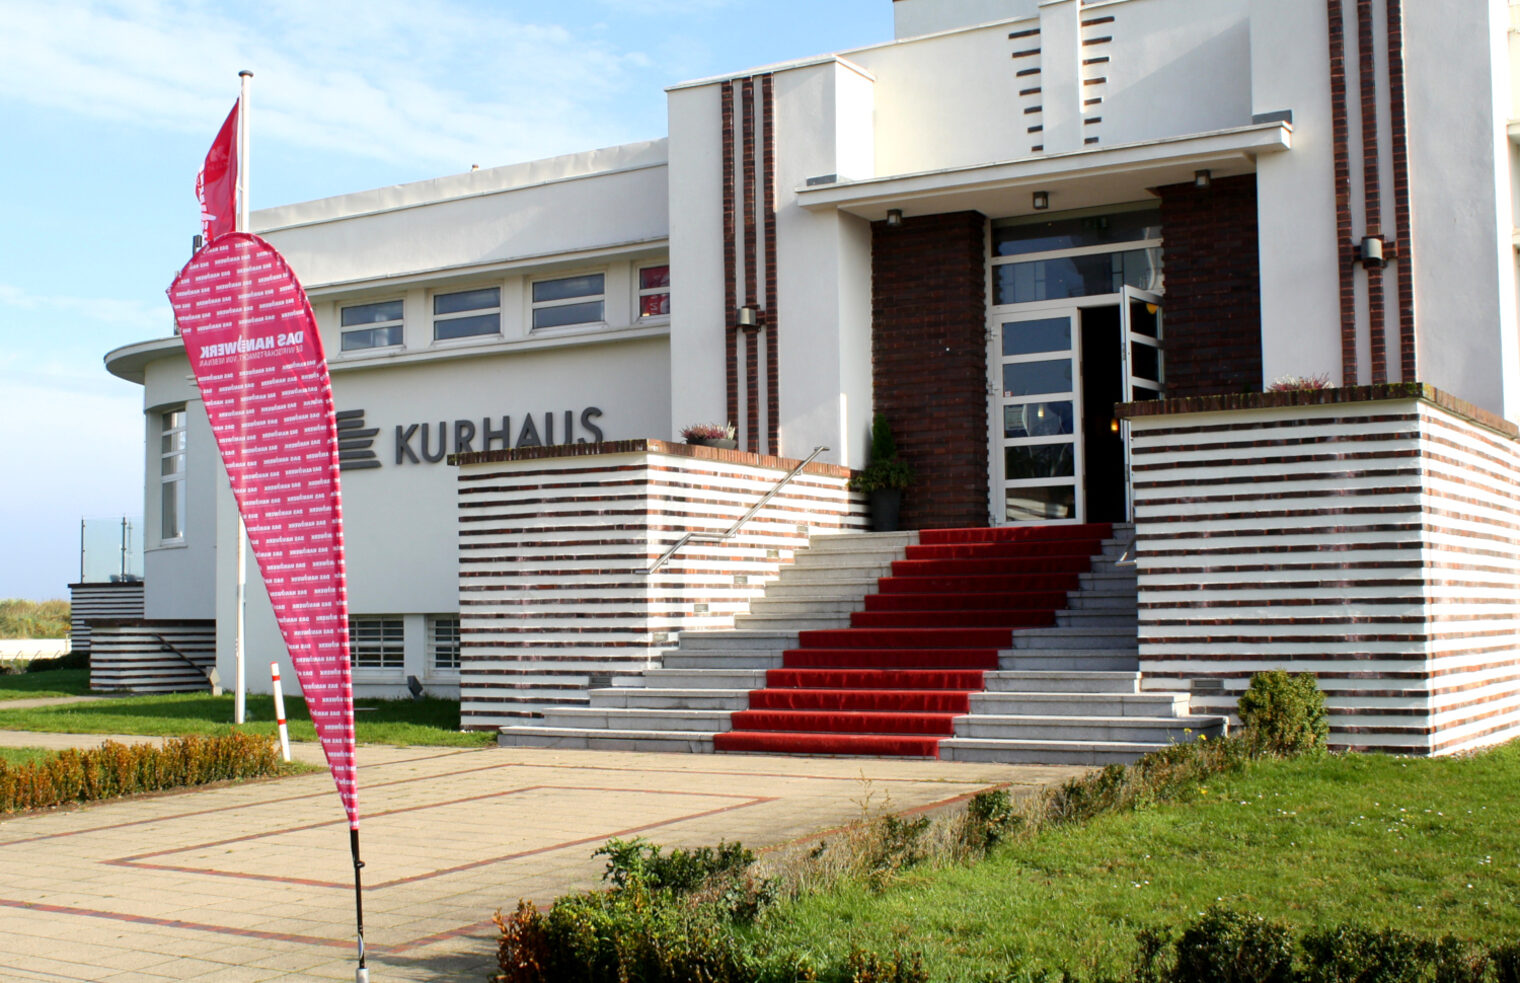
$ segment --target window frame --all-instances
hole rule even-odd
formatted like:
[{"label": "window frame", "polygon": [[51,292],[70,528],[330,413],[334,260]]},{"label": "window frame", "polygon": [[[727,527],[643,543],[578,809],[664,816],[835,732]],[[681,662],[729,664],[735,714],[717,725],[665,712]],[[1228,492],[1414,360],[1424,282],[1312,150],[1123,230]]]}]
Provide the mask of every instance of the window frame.
[{"label": "window frame", "polygon": [[[402,672],[405,668],[405,618],[400,615],[349,615],[350,667],[352,672]],[[378,631],[379,636],[375,641],[377,648],[375,652],[376,662],[361,662],[360,635],[367,636],[364,647],[367,654],[369,647],[368,631]],[[393,656],[394,662],[389,661]]]},{"label": "window frame", "polygon": [[[425,641],[426,670],[431,675],[442,675],[457,676],[461,670],[462,660],[460,620],[459,614],[434,614],[426,616]],[[452,660],[441,663],[440,656],[452,651]],[[452,638],[440,637],[440,627],[446,635],[451,625]]]},{"label": "window frame", "polygon": [[[528,333],[549,332],[607,325],[607,290],[608,270],[603,268],[547,276],[534,276],[527,278],[525,293],[528,304]],[[540,284],[580,279],[600,276],[601,282],[600,292],[542,301],[535,299],[536,287]],[[537,324],[538,311],[598,302],[600,306],[600,316],[596,319],[541,326]]]},{"label": "window frame", "polygon": [[[159,510],[158,541],[160,545],[182,545],[185,541],[186,517],[187,432],[188,414],[184,404],[177,407],[165,407],[158,410]],[[165,508],[170,500],[174,502],[177,530],[171,535],[166,535]],[[176,470],[168,474],[163,470],[165,462],[177,459]],[[165,441],[178,437],[170,448],[165,449]],[[179,419],[171,426],[171,416]]]},{"label": "window frame", "polygon": [[[633,277],[635,321],[641,323],[647,323],[670,318],[671,289],[670,264],[668,258],[660,261],[641,264],[635,264]],[[642,275],[645,270],[662,268],[666,270],[665,285],[647,288],[642,286]],[[647,315],[643,313],[643,299],[647,296],[657,296],[662,295],[666,296],[665,312]]]},{"label": "window frame", "polygon": [[[430,291],[428,300],[433,344],[467,343],[482,338],[503,338],[502,286],[498,282],[440,290]],[[494,306],[473,308],[441,314],[437,313],[437,303],[441,298],[485,291],[495,291],[496,301]],[[495,330],[440,338],[438,331],[440,323],[483,316],[495,314],[496,322]]]},{"label": "window frame", "polygon": [[[337,317],[340,339],[339,352],[346,356],[354,356],[372,352],[399,349],[405,347],[405,297],[354,303],[338,304]],[[377,307],[387,304],[398,304],[401,308],[400,315],[396,319],[348,325],[343,324],[345,311],[365,307]],[[375,344],[349,348],[346,341],[352,335],[393,328],[397,330],[396,341],[385,344]]]}]

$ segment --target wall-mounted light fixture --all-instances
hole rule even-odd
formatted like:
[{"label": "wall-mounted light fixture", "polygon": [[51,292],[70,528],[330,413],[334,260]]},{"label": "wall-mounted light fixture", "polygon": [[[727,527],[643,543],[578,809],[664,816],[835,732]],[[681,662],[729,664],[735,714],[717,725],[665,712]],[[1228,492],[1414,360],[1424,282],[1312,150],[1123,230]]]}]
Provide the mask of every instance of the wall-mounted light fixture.
[{"label": "wall-mounted light fixture", "polygon": [[898,228],[902,226],[903,222],[903,214],[901,209],[894,208],[887,211],[886,218],[886,223],[889,228]]},{"label": "wall-mounted light fixture", "polygon": [[1048,191],[1035,191],[1032,196],[1032,205],[1035,210],[1045,210],[1049,208],[1050,199]]},{"label": "wall-mounted light fixture", "polygon": [[1194,180],[1194,187],[1200,190],[1207,190],[1211,187],[1212,181],[1211,171],[1207,169],[1204,169],[1195,171]]},{"label": "wall-mounted light fixture", "polygon": [[758,318],[756,309],[751,307],[741,307],[737,310],[736,323],[738,327],[748,330],[753,330],[758,328]]},{"label": "wall-mounted light fixture", "polygon": [[1381,268],[1385,265],[1384,244],[1382,236],[1365,236],[1361,241],[1358,251],[1358,259],[1366,269]]}]

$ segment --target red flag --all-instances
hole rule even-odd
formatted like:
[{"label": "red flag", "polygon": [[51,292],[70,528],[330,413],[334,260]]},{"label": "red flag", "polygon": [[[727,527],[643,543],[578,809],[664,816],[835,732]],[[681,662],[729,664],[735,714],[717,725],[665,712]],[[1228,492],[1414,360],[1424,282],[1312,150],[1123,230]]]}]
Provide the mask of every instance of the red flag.
[{"label": "red flag", "polygon": [[196,180],[196,194],[201,206],[202,232],[206,245],[222,234],[235,231],[237,204],[236,200],[238,160],[237,155],[237,136],[239,104],[235,103],[209,150]]},{"label": "red flag", "polygon": [[336,428],[330,380],[316,324],[305,292],[283,258],[265,240],[245,232],[229,232],[213,240],[184,267],[168,291],[196,381],[264,582],[352,829],[358,829],[352,696]]}]

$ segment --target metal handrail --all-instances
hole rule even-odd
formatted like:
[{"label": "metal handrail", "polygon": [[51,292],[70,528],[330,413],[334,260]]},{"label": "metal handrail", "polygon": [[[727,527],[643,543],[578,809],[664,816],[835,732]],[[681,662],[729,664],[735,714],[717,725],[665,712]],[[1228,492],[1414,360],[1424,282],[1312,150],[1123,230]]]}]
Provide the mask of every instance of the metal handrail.
[{"label": "metal handrail", "polygon": [[219,672],[215,664],[208,668],[196,663],[161,634],[153,633],[152,637],[160,643],[161,651],[169,652],[205,676],[208,683],[214,691],[220,690]]},{"label": "metal handrail", "polygon": [[774,486],[725,532],[716,535],[691,532],[686,533],[651,566],[646,571],[646,575],[651,575],[667,562],[673,555],[691,541],[715,543],[723,542],[733,537],[741,527],[772,499],[775,495],[820,454],[828,450],[827,446],[819,445]]}]

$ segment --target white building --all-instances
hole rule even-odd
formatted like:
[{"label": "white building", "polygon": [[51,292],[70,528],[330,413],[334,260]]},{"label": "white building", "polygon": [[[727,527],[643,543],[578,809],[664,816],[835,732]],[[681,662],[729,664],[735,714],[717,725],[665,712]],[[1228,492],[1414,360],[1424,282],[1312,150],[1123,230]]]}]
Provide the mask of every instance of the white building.
[{"label": "white building", "polygon": [[[1342,743],[1442,751],[1509,736],[1520,713],[1520,627],[1508,611],[1520,597],[1520,500],[1508,489],[1520,403],[1510,9],[1502,0],[1456,4],[1303,0],[895,0],[895,41],[672,86],[668,138],[254,212],[253,229],[279,247],[306,285],[324,336],[344,440],[344,489],[358,692],[401,695],[408,675],[443,693],[463,688],[466,724],[484,727],[583,697],[586,685],[654,663],[679,631],[731,626],[809,534],[859,528],[862,504],[842,484],[865,460],[872,413],[884,413],[917,476],[902,515],[908,529],[1136,520],[1140,563],[1138,657],[1145,688],[1188,688],[1223,710],[1251,669],[1277,664],[1320,671]],[[235,513],[179,339],[171,335],[110,352],[108,370],[145,386],[145,619],[214,629],[222,680],[231,677]],[[664,578],[643,572],[686,528],[721,527],[818,446],[811,484],[763,534]],[[1429,482],[1371,488],[1336,450],[1391,425],[1404,443],[1369,455],[1456,455],[1452,481],[1492,465],[1493,483],[1441,510]],[[629,470],[641,481],[638,535],[597,539],[595,529],[623,522],[594,507]],[[738,426],[738,452],[693,452],[666,445],[686,423],[728,420]],[[254,666],[282,651],[255,569],[248,594],[248,647]],[[1315,472],[1213,513],[1214,489],[1286,478],[1312,457]],[[1258,395],[1283,375],[1323,375],[1342,389],[1310,397]],[[1418,514],[1398,530],[1344,505],[1360,488],[1377,514]],[[1334,551],[1337,572],[1292,578],[1282,570],[1322,568],[1303,552]],[[1271,435],[1288,432],[1325,452],[1293,457]],[[507,527],[538,530],[515,545],[473,535]],[[569,467],[583,477],[573,494],[543,476]],[[1165,396],[1160,413],[1112,407]],[[1441,556],[1482,574],[1444,577]],[[472,513],[493,488],[511,488],[494,508]],[[1359,572],[1397,567],[1405,586]],[[698,477],[662,486],[661,472]]]}]

